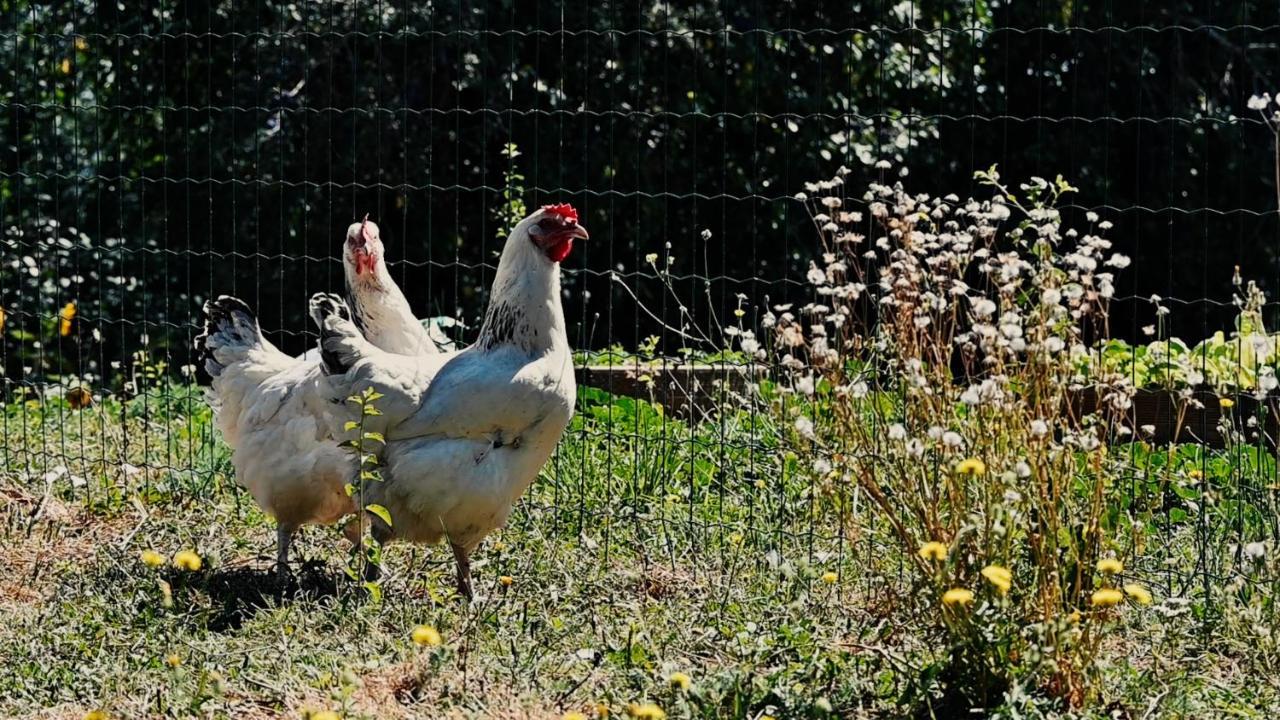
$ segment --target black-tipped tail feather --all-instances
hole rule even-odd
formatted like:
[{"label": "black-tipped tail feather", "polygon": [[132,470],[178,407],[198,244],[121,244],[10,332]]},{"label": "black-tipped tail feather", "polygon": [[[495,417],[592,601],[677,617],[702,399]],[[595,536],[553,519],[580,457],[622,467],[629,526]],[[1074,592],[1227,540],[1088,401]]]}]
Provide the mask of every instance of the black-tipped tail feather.
[{"label": "black-tipped tail feather", "polygon": [[197,356],[197,366],[211,377],[216,377],[226,368],[218,359],[219,351],[233,346],[252,347],[262,343],[262,335],[255,314],[247,304],[238,298],[225,295],[204,303],[203,310],[205,317],[203,332],[194,339],[194,345]]},{"label": "black-tipped tail feather", "polygon": [[311,299],[309,307],[310,315],[319,330],[319,348],[323,370],[326,375],[341,375],[346,373],[358,358],[349,345],[344,342],[353,328],[351,324],[352,316],[350,309],[345,300],[336,294],[326,293],[316,293]]}]

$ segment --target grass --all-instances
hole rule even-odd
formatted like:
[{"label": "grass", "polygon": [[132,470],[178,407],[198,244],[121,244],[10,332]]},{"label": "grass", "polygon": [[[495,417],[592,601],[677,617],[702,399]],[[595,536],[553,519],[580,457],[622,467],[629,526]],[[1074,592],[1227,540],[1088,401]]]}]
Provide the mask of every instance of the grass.
[{"label": "grass", "polygon": [[[78,718],[98,708],[115,717],[291,718],[327,708],[349,718],[448,717],[555,718],[603,704],[617,717],[632,703],[653,702],[671,717],[730,718],[948,716],[948,708],[930,706],[931,670],[948,650],[916,620],[928,611],[882,527],[852,498],[831,498],[802,471],[800,460],[776,449],[768,417],[740,414],[698,424],[665,416],[648,404],[584,389],[572,430],[507,527],[486,541],[475,558],[478,601],[468,607],[454,596],[450,555],[441,547],[392,546],[381,600],[373,600],[345,577],[346,545],[334,528],[308,528],[296,544],[297,588],[277,588],[270,568],[275,528],[232,479],[227,450],[216,441],[197,388],[172,384],[123,402],[110,396],[81,411],[58,399],[11,402],[3,408],[0,497],[5,546],[0,559],[0,712],[7,717]],[[1157,454],[1132,446],[1134,504],[1115,512],[1154,519],[1133,536],[1148,545],[1142,575],[1157,594],[1156,606],[1126,611],[1106,645],[1102,701],[1084,717],[1271,717],[1280,706],[1274,560],[1244,572],[1238,551],[1242,527],[1275,527],[1271,505],[1232,503],[1228,488],[1265,488],[1276,471],[1271,455],[1238,448],[1213,454],[1195,447]],[[166,556],[191,548],[205,561],[198,573],[147,566],[138,558],[148,548]],[[1050,702],[1032,694],[1013,698],[1001,712],[1029,717],[1059,715]],[[418,647],[409,636],[419,623],[440,629],[441,647]],[[1201,483],[1161,484],[1161,478],[1203,467]],[[671,686],[675,671],[692,677],[688,691]]]}]

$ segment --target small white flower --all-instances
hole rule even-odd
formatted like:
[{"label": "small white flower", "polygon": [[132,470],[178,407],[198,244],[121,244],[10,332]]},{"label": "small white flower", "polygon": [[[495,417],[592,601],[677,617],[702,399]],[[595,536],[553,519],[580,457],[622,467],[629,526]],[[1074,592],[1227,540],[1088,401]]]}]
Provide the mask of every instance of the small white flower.
[{"label": "small white flower", "polygon": [[1252,95],[1247,102],[1247,107],[1251,110],[1266,110],[1270,100],[1268,93],[1264,93],[1261,95]]},{"label": "small white flower", "polygon": [[1048,432],[1048,425],[1042,419],[1036,419],[1031,422],[1031,431],[1034,437],[1044,437]]},{"label": "small white flower", "polygon": [[712,237],[712,231],[709,229],[703,229],[700,234],[703,241],[709,241]]},{"label": "small white flower", "polygon": [[645,262],[651,265],[655,264],[658,258],[658,253],[648,253],[645,257]]},{"label": "small white flower", "polygon": [[906,429],[901,423],[896,423],[891,425],[888,431],[888,436],[891,440],[900,441],[906,439]]},{"label": "small white flower", "polygon": [[948,431],[943,434],[942,439],[943,445],[952,448],[961,448],[965,445],[963,438],[957,433],[953,431]]},{"label": "small white flower", "polygon": [[923,456],[925,449],[924,443],[919,438],[913,438],[908,440],[905,447],[907,454],[912,457],[919,458]]},{"label": "small white flower", "polygon": [[832,468],[831,463],[824,458],[818,458],[813,463],[813,469],[815,473],[820,476],[824,476],[831,472]]}]

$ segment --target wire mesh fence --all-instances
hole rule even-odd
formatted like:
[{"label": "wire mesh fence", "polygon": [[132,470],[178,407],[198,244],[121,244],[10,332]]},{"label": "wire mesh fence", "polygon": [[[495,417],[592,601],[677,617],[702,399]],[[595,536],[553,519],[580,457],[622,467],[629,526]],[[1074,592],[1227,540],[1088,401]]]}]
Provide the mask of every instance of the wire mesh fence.
[{"label": "wire mesh fence", "polygon": [[[745,541],[763,558],[772,550],[876,559],[872,535],[860,536],[847,498],[832,504],[777,440],[779,420],[745,396],[777,369],[743,354],[724,328],[758,326],[768,309],[814,299],[807,273],[821,255],[813,215],[797,194],[842,166],[850,169],[844,196],[857,205],[867,182],[900,183],[939,196],[981,194],[973,172],[997,164],[1006,178],[1063,176],[1080,189],[1061,210],[1078,223],[1094,214],[1115,226],[1110,235],[1134,263],[1117,277],[1111,324],[1134,380],[1157,372],[1135,360],[1147,341],[1185,338],[1190,346],[1222,330],[1225,363],[1250,372],[1233,274],[1273,292],[1280,280],[1273,129],[1247,100],[1274,84],[1280,21],[1275,6],[1246,2],[1155,8],[1143,4],[848,3],[539,4],[258,2],[3,5],[0,198],[4,472],[17,485],[58,487],[78,498],[210,491],[230,476],[229,462],[208,421],[191,351],[203,300],[226,292],[250,302],[272,340],[291,354],[314,344],[305,304],[312,292],[340,289],[342,229],[367,213],[381,225],[394,276],[421,317],[449,317],[458,343],[472,341],[483,314],[505,228],[524,206],[571,201],[594,236],[565,266],[564,305],[584,387],[575,424],[514,523],[602,542],[601,553],[637,537],[670,553],[716,553],[729,564]],[[1206,414],[1165,407],[1149,424],[1180,424],[1187,447],[1133,464],[1131,499],[1152,517],[1150,544],[1187,529],[1196,536],[1195,559],[1150,554],[1148,572],[1173,596],[1199,592],[1225,576],[1248,578],[1254,543],[1279,541],[1271,400],[1229,415],[1240,435],[1222,445],[1212,394]],[[1202,487],[1171,487],[1163,473],[1174,461],[1199,468]],[[676,398],[660,410],[648,401],[671,385]],[[1134,412],[1157,412],[1161,394],[1154,391]],[[1256,380],[1232,384],[1230,393],[1258,391]]]}]

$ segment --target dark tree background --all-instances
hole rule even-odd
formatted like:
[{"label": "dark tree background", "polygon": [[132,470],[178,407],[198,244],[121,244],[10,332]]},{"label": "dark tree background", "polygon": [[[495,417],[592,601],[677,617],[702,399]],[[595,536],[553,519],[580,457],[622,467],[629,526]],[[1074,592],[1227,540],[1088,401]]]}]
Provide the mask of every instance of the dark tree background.
[{"label": "dark tree background", "polygon": [[[509,171],[522,175],[520,197],[530,205],[568,201],[579,208],[594,237],[566,263],[566,306],[573,340],[582,347],[637,343],[658,334],[671,352],[679,341],[640,311],[612,274],[672,325],[680,315],[644,258],[670,245],[677,292],[697,318],[724,317],[742,292],[751,306],[805,297],[804,271],[817,248],[805,211],[791,196],[846,164],[851,196],[873,179],[898,179],[923,193],[981,193],[972,171],[996,163],[1008,180],[1061,174],[1079,187],[1074,217],[1091,208],[1116,225],[1111,235],[1135,262],[1122,278],[1114,325],[1133,338],[1152,318],[1151,293],[1175,299],[1172,331],[1193,341],[1229,324],[1232,267],[1274,292],[1280,285],[1272,136],[1246,102],[1251,93],[1278,90],[1280,13],[1275,2],[1030,1],[622,3],[193,1],[189,2],[0,2],[0,227],[4,227],[0,304],[6,314],[2,366],[11,380],[65,372],[102,374],[144,346],[185,364],[202,298],[234,292],[260,308],[264,327],[289,351],[304,348],[306,296],[341,285],[340,240],[347,224],[367,212],[382,225],[394,271],[421,315],[457,315],[475,329],[501,240],[499,214]],[[59,315],[73,301],[77,311],[70,333],[61,335]]]}]

